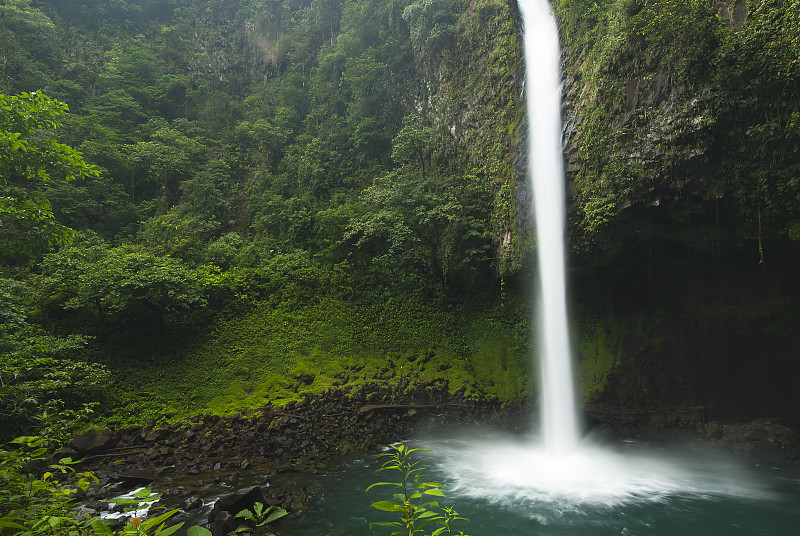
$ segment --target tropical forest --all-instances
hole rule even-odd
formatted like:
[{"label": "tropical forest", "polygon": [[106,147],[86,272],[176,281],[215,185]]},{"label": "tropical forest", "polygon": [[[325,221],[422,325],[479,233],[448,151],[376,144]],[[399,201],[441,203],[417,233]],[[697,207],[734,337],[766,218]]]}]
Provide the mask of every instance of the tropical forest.
[{"label": "tropical forest", "polygon": [[800,0],[0,0],[0,536],[163,536],[542,535],[789,535],[800,521]]}]

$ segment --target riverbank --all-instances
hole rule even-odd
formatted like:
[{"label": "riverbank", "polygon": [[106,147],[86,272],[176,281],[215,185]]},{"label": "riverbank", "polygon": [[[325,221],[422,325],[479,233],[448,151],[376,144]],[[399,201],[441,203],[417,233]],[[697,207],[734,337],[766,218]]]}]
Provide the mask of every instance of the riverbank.
[{"label": "riverbank", "polygon": [[[388,443],[426,433],[440,433],[477,425],[514,433],[526,433],[531,426],[530,407],[510,407],[495,399],[466,398],[462,392],[450,393],[445,382],[434,382],[413,387],[370,385],[355,393],[333,389],[318,395],[308,395],[280,407],[268,407],[227,417],[212,415],[193,416],[188,422],[166,426],[145,425],[113,431],[98,429],[74,438],[74,452],[61,451],[82,458],[81,469],[94,471],[100,480],[81,497],[90,514],[106,510],[110,499],[145,484],[164,494],[160,505],[181,508],[188,520],[208,520],[208,498],[260,486],[264,503],[281,506],[294,513],[304,510],[312,499],[306,485],[318,470],[333,465],[346,454],[371,452]],[[745,424],[702,423],[702,412],[690,408],[670,412],[629,415],[621,411],[593,406],[586,412],[591,427],[629,438],[638,435],[693,440],[761,460],[777,463],[800,461],[800,427],[797,423],[774,419],[761,419]]]},{"label": "riverbank", "polygon": [[387,386],[369,385],[355,393],[332,389],[321,394],[304,396],[279,408],[268,407],[227,417],[212,415],[195,416],[185,423],[166,426],[136,426],[114,431],[100,428],[77,436],[72,443],[73,450],[62,450],[58,455],[73,455],[82,458],[81,469],[94,471],[100,482],[81,497],[93,510],[102,511],[108,500],[137,486],[148,485],[164,494],[163,504],[189,510],[203,506],[195,497],[207,496],[214,490],[234,490],[270,481],[265,502],[282,506],[292,512],[303,509],[308,499],[304,481],[309,473],[325,466],[337,457],[353,452],[366,452],[421,432],[442,431],[475,423],[506,430],[521,430],[528,425],[527,409],[504,406],[499,400],[467,398],[462,392],[450,393],[446,382],[433,382],[428,384]]}]

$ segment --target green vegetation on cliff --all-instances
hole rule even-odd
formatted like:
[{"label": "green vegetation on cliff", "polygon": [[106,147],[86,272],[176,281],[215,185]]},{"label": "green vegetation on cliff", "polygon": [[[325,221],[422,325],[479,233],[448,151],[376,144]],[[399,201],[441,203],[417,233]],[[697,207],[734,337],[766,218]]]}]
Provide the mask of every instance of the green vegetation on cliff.
[{"label": "green vegetation on cliff", "polygon": [[800,221],[800,59],[800,3],[794,0],[612,0],[600,1],[558,0],[553,4],[562,23],[564,45],[567,52],[568,104],[574,128],[570,141],[570,162],[577,193],[576,235],[593,242],[624,220],[625,210],[663,205],[697,206],[711,199],[739,215],[741,231],[761,240],[767,232],[797,238]]},{"label": "green vegetation on cliff", "polygon": [[[501,0],[42,0],[0,0],[1,172],[0,354],[3,360],[0,406],[9,434],[47,422],[54,411],[72,411],[120,423],[160,413],[227,412],[330,388],[356,388],[370,381],[395,388],[444,379],[451,389],[517,402],[526,396],[531,376],[523,362],[530,342],[529,307],[514,294],[530,273],[531,240],[514,167],[514,143],[524,131],[519,103],[522,62],[514,3]],[[555,0],[565,52],[567,158],[574,195],[570,212],[575,287],[579,288],[575,336],[586,396],[601,396],[631,352],[659,347],[662,319],[683,314],[676,289],[723,291],[741,281],[753,294],[741,302],[774,304],[779,318],[791,318],[791,307],[771,294],[791,295],[800,215],[799,8],[797,0]],[[28,123],[16,121],[23,104],[35,110]]]}]

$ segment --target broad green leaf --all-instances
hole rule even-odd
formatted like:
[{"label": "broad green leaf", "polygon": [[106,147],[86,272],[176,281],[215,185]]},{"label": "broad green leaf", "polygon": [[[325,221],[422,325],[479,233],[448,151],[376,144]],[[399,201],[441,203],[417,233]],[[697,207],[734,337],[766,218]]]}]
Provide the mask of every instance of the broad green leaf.
[{"label": "broad green leaf", "polygon": [[142,499],[150,497],[152,493],[151,486],[150,488],[149,486],[144,488],[132,496],[136,497],[134,498]]},{"label": "broad green leaf", "polygon": [[204,527],[198,526],[191,526],[187,532],[187,536],[212,536],[211,531]]},{"label": "broad green leaf", "polygon": [[402,487],[402,483],[390,482],[376,482],[378,483],[374,483],[367,488],[366,488],[365,492],[368,492],[373,488],[377,486],[383,486],[387,485],[391,486]]},{"label": "broad green leaf", "polygon": [[153,527],[163,522],[167,519],[179,511],[177,509],[173,509],[164,513],[160,515],[155,518],[149,519],[143,523],[142,523],[141,527],[145,530],[151,527]]},{"label": "broad green leaf", "polygon": [[288,515],[288,512],[282,508],[278,507],[271,511],[264,522],[265,523],[270,523],[276,520],[284,517]]},{"label": "broad green leaf", "polygon": [[0,519],[0,528],[14,528],[24,530],[29,530],[24,526],[17,523]]},{"label": "broad green leaf", "polygon": [[121,499],[115,499],[113,502],[118,506],[139,505],[142,501],[139,499],[123,498]]},{"label": "broad green leaf", "polygon": [[170,535],[179,529],[184,525],[184,522],[181,522],[163,529],[164,525],[163,525],[155,532],[155,536],[168,536]]},{"label": "broad green leaf", "polygon": [[370,531],[371,529],[372,531],[372,527],[377,526],[398,527],[403,527],[403,524],[402,524],[398,522],[374,522],[369,524]]},{"label": "broad green leaf", "polygon": [[391,512],[404,512],[405,510],[402,505],[393,502],[387,501],[378,501],[371,504],[371,507],[379,510]]}]

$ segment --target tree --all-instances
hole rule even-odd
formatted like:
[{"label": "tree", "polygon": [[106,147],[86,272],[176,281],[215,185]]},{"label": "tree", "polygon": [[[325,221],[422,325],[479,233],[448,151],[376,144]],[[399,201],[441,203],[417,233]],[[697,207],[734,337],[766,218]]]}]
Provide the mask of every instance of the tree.
[{"label": "tree", "polygon": [[33,189],[36,180],[70,180],[79,177],[96,177],[100,174],[95,167],[86,163],[79,152],[53,139],[53,131],[61,125],[61,119],[68,110],[66,103],[51,99],[38,91],[9,96],[0,93],[0,188],[0,258],[11,258],[30,257],[59,243],[71,241],[72,231],[55,221],[49,201]]},{"label": "tree", "polygon": [[376,179],[374,185],[366,189],[362,197],[367,213],[351,219],[342,241],[353,248],[353,253],[368,258],[373,262],[389,260],[391,265],[402,266],[411,271],[421,269],[429,275],[446,279],[454,277],[468,281],[474,273],[483,269],[490,259],[490,234],[485,207],[489,206],[486,192],[480,188],[474,177],[425,177],[420,172],[407,169],[388,173]]},{"label": "tree", "polygon": [[18,88],[43,83],[47,80],[46,67],[39,60],[53,56],[56,30],[52,20],[40,10],[31,5],[31,0],[3,0],[0,4],[0,87],[9,88]]},{"label": "tree", "polygon": [[33,301],[37,306],[42,320],[77,324],[72,327],[77,331],[92,332],[104,337],[113,329],[116,334],[132,329],[143,331],[151,330],[155,334],[168,333],[173,336],[194,320],[191,314],[207,305],[199,275],[177,259],[156,255],[139,246],[122,246],[108,249],[103,243],[88,243],[65,248],[56,253],[45,256],[41,265],[42,274],[39,278]]}]

